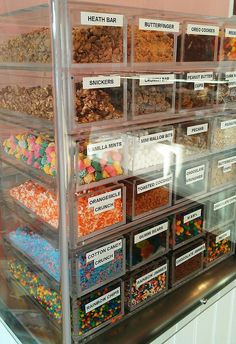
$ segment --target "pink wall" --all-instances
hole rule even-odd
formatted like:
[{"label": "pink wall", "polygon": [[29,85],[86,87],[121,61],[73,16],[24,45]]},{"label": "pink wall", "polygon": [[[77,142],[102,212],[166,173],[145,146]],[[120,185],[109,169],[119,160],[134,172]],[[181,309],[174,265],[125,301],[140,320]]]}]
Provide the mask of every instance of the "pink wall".
[{"label": "pink wall", "polygon": [[[111,5],[112,4],[117,5],[115,4],[144,8],[150,8],[169,11],[175,11],[187,13],[191,13],[227,17],[229,14],[229,9],[233,0],[88,0],[79,0],[85,2],[102,3]],[[47,0],[0,0],[0,13],[7,12],[22,8],[27,7],[33,6],[38,4],[47,3]]]}]

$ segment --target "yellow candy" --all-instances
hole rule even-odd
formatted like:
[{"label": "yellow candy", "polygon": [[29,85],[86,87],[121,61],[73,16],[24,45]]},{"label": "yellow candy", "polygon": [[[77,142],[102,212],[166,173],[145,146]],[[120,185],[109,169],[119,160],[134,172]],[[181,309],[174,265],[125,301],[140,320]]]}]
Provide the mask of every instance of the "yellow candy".
[{"label": "yellow candy", "polygon": [[56,159],[54,157],[51,161],[51,166],[55,166],[56,164]]},{"label": "yellow candy", "polygon": [[116,167],[115,168],[117,175],[119,175],[123,174],[123,170],[120,166],[120,168]]},{"label": "yellow candy", "polygon": [[50,169],[48,165],[46,165],[46,167],[45,165],[43,169],[46,174],[49,174],[49,171]]},{"label": "yellow candy", "polygon": [[87,167],[91,166],[91,159],[87,158],[86,157],[83,161],[84,165]]},{"label": "yellow candy", "polygon": [[91,174],[87,174],[84,178],[84,182],[87,184],[92,183],[90,182],[94,181],[93,175]]},{"label": "yellow candy", "polygon": [[104,170],[102,173],[102,175],[103,179],[108,178],[109,178],[109,174]]},{"label": "yellow candy", "polygon": [[55,151],[54,151],[50,153],[50,156],[53,158],[55,158],[56,154]]}]

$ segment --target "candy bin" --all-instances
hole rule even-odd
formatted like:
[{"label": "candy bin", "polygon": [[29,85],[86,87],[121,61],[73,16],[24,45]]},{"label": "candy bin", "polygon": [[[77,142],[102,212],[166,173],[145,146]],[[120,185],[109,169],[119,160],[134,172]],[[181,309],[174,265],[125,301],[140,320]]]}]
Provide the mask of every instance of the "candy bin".
[{"label": "candy bin", "polygon": [[80,64],[82,68],[91,68],[92,65],[97,68],[105,66],[124,66],[127,60],[126,51],[126,19],[123,14],[113,13],[111,8],[109,8],[109,12],[98,10],[95,12],[89,10],[87,5],[80,4],[80,7],[75,5],[70,9],[71,32],[72,35],[71,40],[71,62],[76,65]]},{"label": "candy bin", "polygon": [[109,284],[93,291],[88,294],[78,298],[76,304],[75,302],[75,307],[77,307],[78,317],[79,324],[74,324],[74,329],[78,327],[78,333],[74,334],[81,337],[85,337],[97,331],[108,324],[111,323],[120,318],[124,315],[124,289],[123,282],[118,281],[111,284]]},{"label": "candy bin", "polygon": [[219,76],[219,81],[221,81],[218,85],[217,98],[217,102],[222,105],[224,109],[230,109],[233,105],[236,100],[236,71],[232,71],[228,72],[222,73]]},{"label": "candy bin", "polygon": [[172,218],[172,222],[170,234],[170,247],[175,249],[192,241],[202,236],[204,228],[205,222],[205,210],[203,204],[198,203],[182,211],[177,212]]},{"label": "candy bin", "polygon": [[220,60],[223,61],[236,61],[236,26],[232,26],[231,24],[225,24],[225,25],[222,30],[221,47],[220,56]]},{"label": "candy bin", "polygon": [[75,202],[77,206],[75,213],[76,220],[78,225],[77,230],[77,237],[79,241],[84,239],[86,237],[93,236],[100,232],[108,230],[119,226],[125,223],[126,219],[125,215],[126,211],[126,191],[123,184],[107,184],[105,188],[103,186],[87,190],[87,191],[77,193],[75,197]]},{"label": "candy bin", "polygon": [[172,150],[171,146],[174,140],[174,128],[170,126],[163,127],[133,131],[126,133],[124,138],[125,142],[126,149],[125,160],[125,166],[127,170],[130,175],[136,175],[158,170],[168,170],[173,162],[173,157]]},{"label": "candy bin", "polygon": [[2,70],[0,74],[0,106],[1,112],[9,116],[16,116],[18,121],[22,121],[24,125],[26,120],[33,121],[39,119],[39,123],[46,128],[50,127],[51,123],[48,121],[52,121],[54,117],[53,98],[53,83],[51,73],[42,72],[20,71],[16,71]]},{"label": "candy bin", "polygon": [[176,159],[178,165],[183,161],[195,158],[206,155],[209,151],[210,139],[211,127],[210,125],[211,123],[209,119],[197,120],[184,122],[177,125],[176,144],[177,142],[176,149]]},{"label": "candy bin", "polygon": [[4,246],[4,252],[6,256],[7,264],[7,268],[6,272],[10,280],[20,289],[22,294],[31,298],[40,309],[41,307],[47,315],[49,320],[53,322],[57,327],[61,327],[62,317],[62,301],[60,291],[54,288],[55,284],[51,283],[51,279],[46,277],[46,275],[39,271],[35,264],[21,255],[11,246],[5,241]]},{"label": "candy bin", "polygon": [[43,176],[47,176],[56,177],[56,152],[54,138],[50,136],[43,133],[36,133],[38,132],[22,129],[17,129],[10,125],[1,136],[0,140],[1,142],[1,148],[4,154],[9,161],[9,157],[13,164],[23,164],[32,170],[35,174],[37,173]]},{"label": "candy bin", "polygon": [[126,79],[121,77],[120,75],[109,75],[106,74],[102,75],[98,75],[79,77],[72,77],[72,85],[74,92],[75,119],[72,119],[80,125],[91,125],[96,124],[96,122],[102,123],[113,122],[120,122],[126,118]]},{"label": "candy bin", "polygon": [[186,73],[180,74],[180,79],[177,84],[176,97],[176,110],[179,111],[197,110],[210,108],[216,103],[217,95],[217,85],[215,81],[215,73],[208,71],[206,72],[196,72]]},{"label": "candy bin", "polygon": [[184,21],[182,25],[182,36],[178,41],[178,50],[177,54],[178,58],[178,61],[187,62],[216,61],[217,55],[218,43],[219,31],[219,27],[213,22]]},{"label": "candy bin", "polygon": [[208,177],[208,161],[202,159],[200,160],[196,160],[193,162],[189,162],[178,165],[176,165],[175,176],[175,202],[177,203],[182,201],[186,198],[190,199],[199,195],[206,193],[207,189]]},{"label": "candy bin", "polygon": [[236,202],[236,190],[235,188],[231,188],[217,193],[212,196],[211,196],[206,200],[207,218],[206,224],[208,229],[212,229],[220,225],[222,225],[234,220],[235,216]]},{"label": "candy bin", "polygon": [[78,294],[81,295],[92,291],[97,288],[114,280],[125,274],[125,267],[126,263],[125,254],[125,239],[121,237],[116,238],[97,243],[93,245],[86,247],[86,249],[82,248],[79,251],[76,255],[77,276]]},{"label": "candy bin", "polygon": [[171,274],[170,283],[172,287],[174,287],[190,279],[198,273],[203,270],[204,252],[206,248],[206,245],[203,240],[199,240],[189,245],[183,247],[173,252],[171,258]]},{"label": "candy bin", "polygon": [[132,270],[154,259],[167,253],[168,249],[169,225],[168,219],[164,219],[147,224],[138,226],[127,235],[127,243],[126,247],[127,251],[127,265],[130,270]]},{"label": "candy bin", "polygon": [[180,27],[179,22],[169,19],[165,19],[165,20],[153,17],[134,17],[131,23],[128,28],[128,60],[133,64],[143,64],[168,63],[176,61],[176,52],[177,36],[179,35]]},{"label": "candy bin", "polygon": [[235,115],[227,114],[229,115],[225,116],[224,115],[214,118],[214,122],[213,127],[211,143],[211,149],[213,152],[226,150],[229,149],[234,148],[236,144],[236,117]]},{"label": "candy bin", "polygon": [[77,159],[77,181],[78,185],[83,185],[110,179],[118,179],[125,174],[124,161],[124,139],[120,136],[100,135],[100,137],[96,137],[92,136],[79,141],[77,145],[78,158]]},{"label": "candy bin", "polygon": [[209,266],[213,265],[219,262],[228,257],[234,253],[234,249],[235,227],[235,222],[234,222],[221,226],[212,231],[207,232],[207,242],[206,261],[206,265]]},{"label": "candy bin", "polygon": [[132,115],[132,119],[140,119],[149,118],[157,119],[166,117],[174,113],[175,109],[174,101],[175,99],[175,74],[163,73],[162,74],[130,75],[128,78],[128,110]]},{"label": "candy bin", "polygon": [[152,300],[164,294],[168,287],[168,263],[166,257],[164,257],[149,264],[132,272],[129,276],[125,282],[125,306],[127,310],[131,311],[143,305],[147,302]]},{"label": "candy bin", "polygon": [[45,222],[49,225],[52,230],[58,229],[58,201],[56,196],[53,191],[49,190],[35,182],[31,180],[27,180],[20,183],[9,189],[9,194],[14,201],[30,213],[37,216],[41,221]]},{"label": "candy bin", "polygon": [[123,181],[127,189],[126,210],[128,218],[133,220],[144,216],[154,212],[158,212],[166,208],[171,206],[172,200],[172,187],[173,177],[171,173],[165,175],[161,174],[151,175],[147,175],[140,177],[133,177],[127,180]]},{"label": "candy bin", "polygon": [[[9,232],[4,238],[15,250],[19,252],[25,257],[31,261],[33,265],[38,265],[46,274],[51,280],[51,284],[55,286],[53,287],[59,289],[60,275],[60,254],[59,250],[53,241],[45,239],[43,236],[37,233],[27,225],[24,226],[20,220],[19,225],[15,227],[15,229]],[[19,219],[15,219],[19,221]]]}]

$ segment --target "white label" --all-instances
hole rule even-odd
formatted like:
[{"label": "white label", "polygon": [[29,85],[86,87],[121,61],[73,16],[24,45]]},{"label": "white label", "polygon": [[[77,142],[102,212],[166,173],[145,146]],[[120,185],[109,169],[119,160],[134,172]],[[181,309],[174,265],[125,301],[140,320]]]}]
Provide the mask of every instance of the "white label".
[{"label": "white label", "polygon": [[236,119],[234,119],[230,120],[221,122],[221,129],[226,129],[231,128],[236,126]]},{"label": "white label", "polygon": [[236,72],[226,72],[225,75],[225,79],[228,81],[236,81]]},{"label": "white label", "polygon": [[228,88],[232,88],[236,87],[236,81],[232,82],[229,82],[228,84]]},{"label": "white label", "polygon": [[212,36],[218,36],[219,34],[219,28],[218,26],[206,25],[188,24],[187,27],[187,34],[203,35]]},{"label": "white label", "polygon": [[229,230],[225,232],[220,234],[220,235],[217,236],[215,242],[217,243],[229,237],[230,237],[231,231]]},{"label": "white label", "polygon": [[206,124],[202,124],[194,126],[187,127],[187,134],[188,136],[197,134],[205,132],[209,131],[208,130],[208,123],[204,123]]},{"label": "white label", "polygon": [[90,12],[81,12],[81,25],[85,25],[108,26],[122,27],[123,25],[123,15],[115,14],[102,13]]},{"label": "white label", "polygon": [[167,175],[169,176],[160,178],[150,181],[137,185],[137,194],[140,194],[156,188],[166,185],[172,182],[172,175]]},{"label": "white label", "polygon": [[166,222],[164,223],[159,225],[151,228],[147,230],[135,235],[134,238],[134,244],[136,244],[156,235],[161,233],[165,231],[167,231],[168,227],[168,222]]},{"label": "white label", "polygon": [[115,298],[119,296],[120,296],[120,287],[119,287],[100,297],[85,305],[85,312],[87,313],[97,308]]},{"label": "white label", "polygon": [[161,274],[167,271],[167,264],[164,265],[141,277],[136,280],[136,289],[138,289],[144,284],[157,277]]},{"label": "white label", "polygon": [[114,209],[114,204],[115,200],[121,198],[121,189],[117,189],[117,190],[112,191],[96,196],[89,198],[88,199],[88,208],[93,208],[94,210],[94,214],[98,214],[109,210]]},{"label": "white label", "polygon": [[184,216],[183,220],[184,224],[190,221],[198,218],[201,217],[202,211],[202,209],[199,209],[191,213]]},{"label": "white label", "polygon": [[204,80],[204,82],[213,80],[213,72],[202,72],[200,73],[187,73],[187,81],[189,81],[197,83],[197,82],[202,83]]},{"label": "white label", "polygon": [[170,84],[173,84],[175,80],[175,75],[173,74],[157,74],[155,75],[140,75],[139,78],[139,84],[140,86],[151,85]]},{"label": "white label", "polygon": [[223,173],[226,173],[231,172],[232,168],[232,166],[230,163],[229,165],[225,165],[223,168]]},{"label": "white label", "polygon": [[179,32],[179,22],[168,21],[158,20],[148,19],[140,18],[139,21],[139,29],[142,30],[160,31],[167,32]]},{"label": "white label", "polygon": [[161,132],[144,136],[141,136],[139,139],[139,143],[142,144],[146,144],[162,142],[166,141],[173,142],[174,132],[174,130],[168,130],[170,131]]},{"label": "white label", "polygon": [[197,91],[204,90],[204,83],[196,82],[194,84],[194,91]]},{"label": "white label", "polygon": [[235,195],[233,196],[232,196],[226,199],[219,202],[215,203],[213,207],[214,211],[218,210],[219,209],[223,208],[231,204],[236,202],[236,195]]},{"label": "white label", "polygon": [[236,37],[236,29],[230,28],[225,28],[225,37]]},{"label": "white label", "polygon": [[96,154],[96,155],[101,153],[113,150],[122,149],[123,147],[123,140],[121,139],[117,139],[113,140],[102,142],[91,144],[90,143],[87,147],[87,155],[90,156]]},{"label": "white label", "polygon": [[185,173],[186,181],[186,185],[188,185],[204,179],[205,175],[205,165],[201,165],[190,169],[187,169]]},{"label": "white label", "polygon": [[236,163],[236,156],[232,156],[232,157],[224,159],[218,161],[218,168],[223,168],[223,173],[227,173],[231,171],[232,169],[232,165]]},{"label": "white label", "polygon": [[83,77],[83,89],[92,89],[109,88],[120,87],[120,76],[97,76],[95,77]]},{"label": "white label", "polygon": [[120,249],[122,249],[122,241],[121,239],[116,241],[99,248],[90,252],[86,253],[86,263],[92,262],[93,261],[94,262],[94,266],[95,268],[102,265],[107,263],[109,261],[114,259],[114,252]]},{"label": "white label", "polygon": [[192,250],[180,257],[176,259],[176,261],[175,265],[178,266],[185,262],[186,261],[197,255],[205,250],[205,244],[202,244],[202,245]]}]

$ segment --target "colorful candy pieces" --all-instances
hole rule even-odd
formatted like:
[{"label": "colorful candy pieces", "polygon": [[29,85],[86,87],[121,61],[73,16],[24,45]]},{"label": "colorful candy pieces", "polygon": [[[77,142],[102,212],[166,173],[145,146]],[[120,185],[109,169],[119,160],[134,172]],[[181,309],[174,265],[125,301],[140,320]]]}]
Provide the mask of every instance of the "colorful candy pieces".
[{"label": "colorful candy pieces", "polygon": [[229,238],[227,238],[216,243],[216,237],[212,234],[210,234],[209,244],[207,248],[207,262],[209,263],[214,261],[225,255],[226,255],[231,252],[231,242]]},{"label": "colorful candy pieces", "polygon": [[56,228],[58,227],[58,202],[56,196],[50,191],[45,189],[45,188],[30,180],[24,183],[12,188],[9,192],[12,197],[21,203],[27,208],[29,209],[43,220],[50,224],[52,226]]},{"label": "colorful candy pieces", "polygon": [[[88,235],[96,231],[104,229],[123,221],[123,203],[122,198],[114,199],[114,207],[111,209],[103,212],[95,213],[93,208],[89,206],[88,199],[90,194],[85,194],[78,197],[78,236],[83,236]],[[102,191],[103,190],[101,187],[101,191],[96,192],[91,196],[97,196],[101,194],[105,194],[111,190],[106,188],[106,192]]]},{"label": "colorful candy pieces", "polygon": [[46,175],[56,176],[56,162],[55,143],[50,141],[47,136],[39,135],[37,136],[30,133],[23,133],[25,134],[12,135],[7,139],[3,141],[3,145],[5,153],[9,155],[13,156],[17,159],[37,169],[42,170]]},{"label": "colorful candy pieces", "polygon": [[46,286],[39,276],[39,275],[29,269],[27,265],[20,261],[13,258],[8,263],[8,267],[9,271],[12,275],[18,282],[27,292],[30,296],[34,298],[46,311],[49,315],[59,323],[61,323],[62,315],[61,299],[61,295],[56,291]]},{"label": "colorful candy pieces", "polygon": [[78,171],[80,184],[89,184],[93,182],[96,182],[100,180],[122,175],[124,172],[122,165],[122,158],[123,160],[122,150],[116,149],[107,152],[107,151],[89,156],[88,157],[87,150],[87,144],[81,144],[80,153],[79,152]]}]

